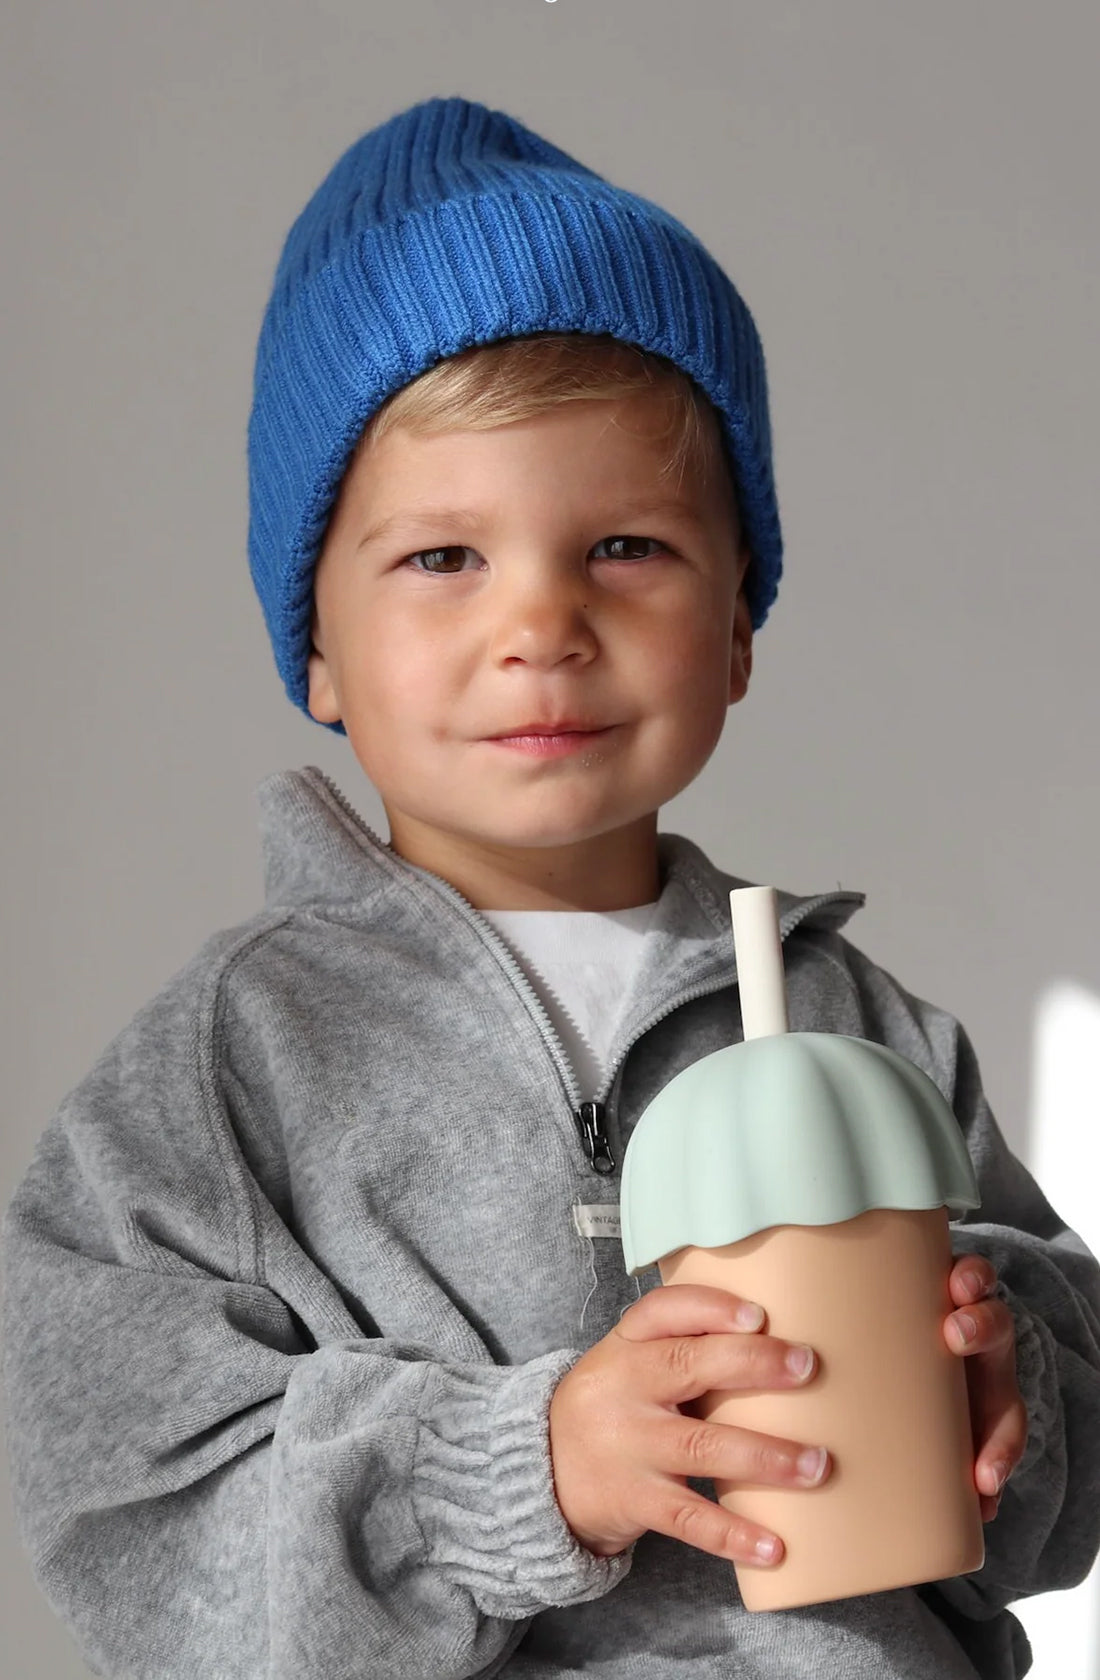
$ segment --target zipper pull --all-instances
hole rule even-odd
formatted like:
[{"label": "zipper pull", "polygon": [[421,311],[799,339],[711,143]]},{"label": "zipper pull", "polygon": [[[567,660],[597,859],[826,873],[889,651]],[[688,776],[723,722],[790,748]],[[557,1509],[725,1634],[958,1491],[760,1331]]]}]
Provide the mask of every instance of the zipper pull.
[{"label": "zipper pull", "polygon": [[583,1102],[573,1115],[587,1158],[595,1171],[603,1175],[609,1174],[614,1170],[615,1162],[611,1152],[608,1135],[604,1126],[605,1106],[597,1101]]}]

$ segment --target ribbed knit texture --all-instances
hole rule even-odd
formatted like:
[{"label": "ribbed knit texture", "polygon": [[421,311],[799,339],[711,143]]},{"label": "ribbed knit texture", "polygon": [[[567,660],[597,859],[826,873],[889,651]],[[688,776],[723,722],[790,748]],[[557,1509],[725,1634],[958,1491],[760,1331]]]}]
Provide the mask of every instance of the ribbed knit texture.
[{"label": "ribbed knit texture", "polygon": [[340,481],[362,428],[387,397],[443,358],[480,343],[550,331],[607,334],[668,358],[695,380],[717,409],[735,473],[744,532],[754,560],[746,581],[754,628],[760,628],[775,597],[782,566],[763,350],[754,322],[729,278],[692,233],[660,206],[615,186],[507,115],[459,97],[425,99],[364,135],[341,157],[295,221],[284,244],[259,336],[248,440],[250,492],[249,563],[287,695],[307,715],[313,569]]}]

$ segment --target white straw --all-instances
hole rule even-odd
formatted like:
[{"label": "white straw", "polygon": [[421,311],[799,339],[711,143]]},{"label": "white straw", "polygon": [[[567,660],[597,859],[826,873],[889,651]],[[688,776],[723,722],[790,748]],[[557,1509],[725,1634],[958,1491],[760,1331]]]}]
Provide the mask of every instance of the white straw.
[{"label": "white straw", "polygon": [[775,888],[768,886],[754,886],[730,891],[730,902],[744,1036],[744,1040],[789,1032],[783,959]]}]

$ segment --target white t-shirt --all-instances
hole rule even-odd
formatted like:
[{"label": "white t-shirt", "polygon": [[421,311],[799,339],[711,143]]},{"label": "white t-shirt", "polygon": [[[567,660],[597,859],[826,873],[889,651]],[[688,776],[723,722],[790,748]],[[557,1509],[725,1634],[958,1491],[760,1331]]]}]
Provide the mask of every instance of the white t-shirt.
[{"label": "white t-shirt", "polygon": [[547,1010],[569,1054],[584,1100],[595,1100],[604,1083],[611,1044],[641,956],[642,943],[656,911],[658,900],[648,904],[613,912],[498,910],[481,911],[513,951]]}]

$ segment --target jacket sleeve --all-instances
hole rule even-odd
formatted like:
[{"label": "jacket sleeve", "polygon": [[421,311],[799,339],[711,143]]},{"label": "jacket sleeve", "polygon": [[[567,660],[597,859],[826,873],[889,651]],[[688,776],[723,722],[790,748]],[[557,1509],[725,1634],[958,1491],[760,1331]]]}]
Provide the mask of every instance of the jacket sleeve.
[{"label": "jacket sleeve", "polygon": [[1002,1494],[997,1516],[985,1526],[986,1560],[981,1570],[936,1585],[958,1612],[983,1621],[1016,1599],[1077,1585],[1088,1575],[1100,1548],[1100,1267],[1080,1237],[1065,1225],[1004,1139],[983,1092],[978,1060],[966,1031],[952,1015],[912,995],[845,941],[846,955],[858,984],[870,1035],[907,1055],[936,1081],[959,1120],[975,1169],[982,1204],[951,1222],[952,1252],[984,1254],[998,1272],[998,1292],[1011,1308],[1016,1326],[1017,1381],[1029,1415],[1026,1450]]},{"label": "jacket sleeve", "polygon": [[[291,1271],[303,1281],[295,1308],[264,1281],[258,1190],[235,1139],[212,1050],[218,964],[205,948],[111,1044],[49,1122],[4,1214],[4,1381],[9,1462],[18,1528],[35,1578],[95,1673],[155,1680],[363,1680],[447,1680],[495,1674],[540,1609],[598,1598],[630,1571],[632,1550],[601,1559],[576,1542],[554,1498],[547,1416],[554,1386],[583,1350],[556,1350],[515,1366],[441,1361],[438,1349],[365,1335],[333,1284],[297,1245]],[[284,1257],[294,1238],[280,1221]]]}]

